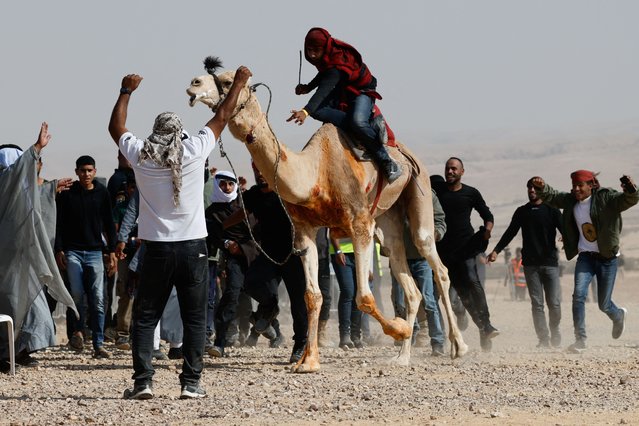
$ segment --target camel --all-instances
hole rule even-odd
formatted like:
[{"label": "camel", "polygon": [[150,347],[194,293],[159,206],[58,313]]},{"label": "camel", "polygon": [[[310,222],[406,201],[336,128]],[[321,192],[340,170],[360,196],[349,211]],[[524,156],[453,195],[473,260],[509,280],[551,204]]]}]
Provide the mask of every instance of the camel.
[{"label": "camel", "polygon": [[[334,236],[352,238],[356,263],[358,308],[378,320],[384,332],[397,340],[403,340],[398,354],[390,362],[400,365],[409,365],[412,329],[421,296],[410,273],[403,244],[404,218],[408,217],[412,238],[420,253],[431,265],[449,324],[448,336],[451,343],[451,358],[461,357],[469,350],[457,326],[448,295],[450,283],[447,270],[437,254],[434,237],[434,222],[430,181],[425,167],[401,144],[389,150],[394,159],[403,165],[404,174],[389,186],[372,163],[357,160],[348,146],[346,133],[330,124],[324,124],[311,138],[301,152],[294,152],[279,142],[269,125],[251,86],[247,84],[239,98],[237,107],[228,125],[231,134],[246,145],[254,162],[272,188],[276,188],[284,201],[295,227],[295,248],[305,250],[302,258],[306,279],[305,299],[308,311],[308,342],[302,358],[291,370],[298,373],[317,372],[320,367],[318,344],[318,319],[322,298],[318,283],[318,257],[315,238],[318,227],[329,227]],[[407,318],[386,319],[378,309],[367,281],[374,234],[389,253],[391,270],[406,294]],[[194,78],[187,90],[191,107],[200,102],[215,110],[232,84],[235,71],[229,71],[216,75],[216,66],[206,66],[208,74]],[[409,155],[419,173],[410,174],[414,167],[399,150]]]}]

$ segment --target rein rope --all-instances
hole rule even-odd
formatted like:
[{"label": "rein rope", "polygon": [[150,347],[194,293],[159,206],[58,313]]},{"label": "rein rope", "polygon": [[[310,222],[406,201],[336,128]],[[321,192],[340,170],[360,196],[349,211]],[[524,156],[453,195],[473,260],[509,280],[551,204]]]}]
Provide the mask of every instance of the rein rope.
[{"label": "rein rope", "polygon": [[[247,226],[251,239],[255,244],[259,251],[271,262],[279,266],[284,265],[289,259],[291,255],[301,256],[304,255],[306,250],[299,250],[295,248],[295,228],[291,217],[279,193],[277,182],[277,173],[281,156],[281,145],[272,128],[268,120],[268,115],[270,108],[272,97],[272,93],[270,87],[263,83],[257,83],[249,87],[249,97],[240,106],[237,112],[231,118],[233,118],[243,110],[250,99],[256,91],[257,87],[262,86],[266,87],[269,93],[269,99],[266,112],[264,115],[268,127],[276,141],[278,150],[275,163],[274,178],[274,191],[289,221],[291,229],[291,249],[284,260],[279,262],[272,258],[262,247],[257,241],[254,235],[249,222],[249,215],[247,211],[243,200],[242,191],[238,190],[241,208],[244,214],[244,221]],[[220,156],[226,158],[231,168],[233,173],[237,176],[233,165],[223,146],[222,137],[220,136],[218,141],[219,145]],[[254,129],[261,122],[261,118],[247,136],[247,140]]]}]

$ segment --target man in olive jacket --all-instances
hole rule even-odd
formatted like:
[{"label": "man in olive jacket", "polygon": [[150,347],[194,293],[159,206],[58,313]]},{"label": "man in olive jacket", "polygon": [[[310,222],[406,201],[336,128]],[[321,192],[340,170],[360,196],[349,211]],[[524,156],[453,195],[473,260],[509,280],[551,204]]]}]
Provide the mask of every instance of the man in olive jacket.
[{"label": "man in olive jacket", "polygon": [[622,227],[621,212],[639,203],[639,194],[632,179],[627,176],[621,177],[623,193],[609,188],[601,188],[595,174],[587,170],[579,170],[571,173],[572,189],[570,193],[560,192],[547,185],[541,177],[533,177],[533,184],[540,193],[540,198],[549,205],[562,209],[564,249],[568,260],[578,255],[575,270],[572,309],[576,341],[568,349],[572,352],[582,352],[586,347],[585,310],[585,301],[592,276],[597,275],[599,308],[613,321],[612,336],[615,340],[620,337],[624,330],[627,310],[616,306],[611,299],[615,281],[619,251],[619,237]]}]

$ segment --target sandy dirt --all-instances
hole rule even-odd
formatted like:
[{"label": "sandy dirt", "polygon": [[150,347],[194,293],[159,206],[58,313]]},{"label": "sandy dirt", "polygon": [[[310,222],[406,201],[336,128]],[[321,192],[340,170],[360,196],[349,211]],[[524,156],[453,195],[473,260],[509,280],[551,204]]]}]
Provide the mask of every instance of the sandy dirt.
[{"label": "sandy dirt", "polygon": [[[208,392],[207,399],[179,401],[179,375],[181,363],[173,360],[157,362],[154,386],[155,398],[147,401],[122,400],[122,391],[131,384],[131,354],[106,346],[115,355],[109,360],[92,360],[88,345],[83,354],[77,355],[63,345],[35,354],[41,365],[34,368],[21,368],[15,377],[0,373],[0,424],[296,424],[487,424],[639,424],[639,404],[636,399],[639,388],[639,295],[636,289],[639,273],[627,273],[617,284],[614,300],[629,310],[626,332],[618,341],[611,338],[611,323],[594,303],[587,304],[588,350],[581,354],[566,353],[566,347],[573,342],[570,296],[572,291],[571,276],[563,277],[562,325],[563,341],[561,349],[537,349],[530,311],[530,302],[511,302],[500,280],[488,280],[487,293],[493,322],[503,333],[494,340],[493,352],[480,352],[477,329],[472,324],[463,334],[471,350],[462,360],[430,357],[430,348],[414,348],[411,367],[389,366],[388,361],[397,351],[390,338],[382,336],[376,346],[346,351],[336,348],[321,350],[322,369],[319,373],[304,375],[290,373],[288,362],[292,342],[282,349],[269,349],[263,341],[255,348],[232,348],[224,359],[206,358],[202,384]],[[334,313],[330,330],[337,340],[337,322]],[[290,336],[290,325],[285,324],[285,333]]]}]

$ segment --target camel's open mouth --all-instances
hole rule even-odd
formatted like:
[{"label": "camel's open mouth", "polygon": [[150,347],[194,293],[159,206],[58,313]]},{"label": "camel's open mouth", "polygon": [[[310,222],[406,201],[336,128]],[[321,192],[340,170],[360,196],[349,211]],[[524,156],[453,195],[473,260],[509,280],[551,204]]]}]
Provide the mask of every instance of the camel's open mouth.
[{"label": "camel's open mouth", "polygon": [[189,104],[192,108],[195,105],[196,101],[196,95],[191,95],[189,99]]}]

